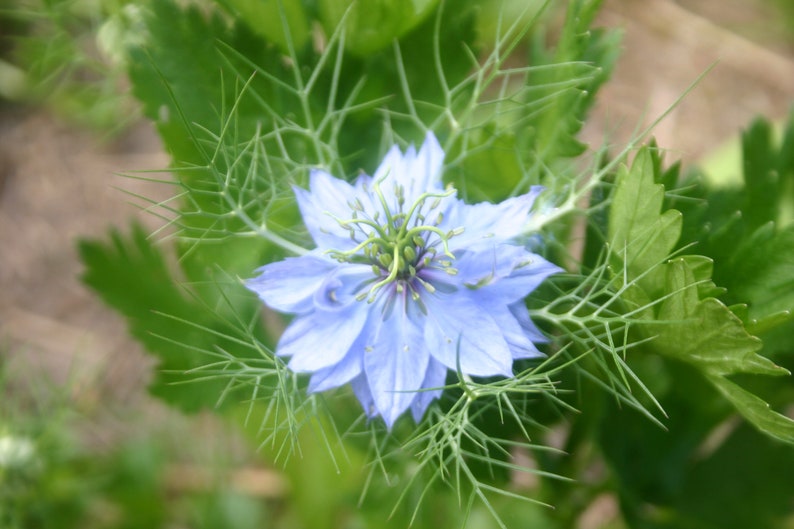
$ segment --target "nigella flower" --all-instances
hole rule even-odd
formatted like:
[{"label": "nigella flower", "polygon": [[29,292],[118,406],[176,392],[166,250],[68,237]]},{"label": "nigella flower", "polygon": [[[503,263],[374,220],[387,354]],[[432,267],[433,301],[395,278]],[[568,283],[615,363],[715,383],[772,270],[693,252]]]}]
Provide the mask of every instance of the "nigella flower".
[{"label": "nigella flower", "polygon": [[293,188],[303,220],[317,247],[304,255],[265,265],[246,284],[271,309],[296,315],[278,342],[276,354],[289,358],[288,368],[297,373],[311,373],[309,392],[319,392],[349,383],[370,418],[381,416],[389,428],[408,408],[418,423],[431,402],[440,396],[449,369],[473,377],[512,376],[513,360],[541,356],[535,345],[545,339],[530,320],[523,301],[546,277],[562,270],[530,251],[518,241],[540,188],[497,204],[466,204],[440,182],[444,152],[431,132],[418,152],[411,145],[404,154],[395,146],[388,153],[373,176],[361,175],[352,185],[321,170],[311,171],[309,189]]}]

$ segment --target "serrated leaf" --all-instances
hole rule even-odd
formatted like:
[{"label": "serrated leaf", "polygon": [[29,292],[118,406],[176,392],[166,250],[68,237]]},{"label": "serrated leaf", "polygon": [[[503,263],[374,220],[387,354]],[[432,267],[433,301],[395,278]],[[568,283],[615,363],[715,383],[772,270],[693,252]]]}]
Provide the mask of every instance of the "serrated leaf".
[{"label": "serrated leaf", "polygon": [[740,319],[715,298],[699,299],[694,273],[683,259],[676,259],[666,264],[668,298],[663,301],[658,312],[658,321],[672,323],[661,326],[654,344],[656,349],[666,355],[694,365],[706,374],[722,376],[739,373],[774,375],[787,374],[786,370],[776,365],[770,360],[756,353],[762,348],[762,341],[746,332]]},{"label": "serrated leaf", "polygon": [[[152,4],[152,10],[146,17],[147,36],[144,44],[131,50],[129,72],[134,94],[143,103],[145,114],[154,121],[168,151],[178,163],[203,167],[209,161],[194,138],[196,127],[217,132],[226,117],[223,112],[237,105],[236,133],[244,140],[251,138],[259,125],[269,126],[270,119],[251,97],[238,100],[240,88],[244,80],[253,73],[254,67],[237,64],[244,73],[242,80],[230,66],[234,61],[222,52],[219,43],[249,54],[251,61],[271,70],[272,75],[288,77],[277,48],[250,34],[243,25],[232,28],[217,15],[206,15],[194,7],[183,9],[170,0],[161,0]],[[261,97],[279,99],[285,112],[291,108],[282,93],[274,90],[261,77],[255,80],[257,91]],[[193,180],[206,177],[200,172],[196,172]],[[189,178],[193,173],[184,173]]]},{"label": "serrated leaf", "polygon": [[697,285],[699,299],[704,299],[710,297],[716,298],[725,293],[726,289],[722,287],[718,287],[712,280],[713,264],[713,260],[708,257],[700,255],[685,255],[680,257],[686,264],[693,274],[695,282]]},{"label": "serrated leaf", "polygon": [[164,256],[150,241],[141,225],[133,224],[130,234],[126,236],[113,229],[108,241],[82,240],[79,244],[80,257],[85,267],[82,277],[83,282],[98,294],[104,302],[127,318],[129,331],[158,361],[158,369],[149,389],[152,394],[185,411],[192,411],[215,406],[228,383],[229,379],[209,379],[198,381],[205,375],[201,373],[190,375],[188,371],[208,365],[213,359],[200,351],[214,352],[218,346],[245,356],[235,344],[203,329],[215,329],[221,334],[230,333],[229,329],[220,322],[199,302],[186,296],[168,269]]},{"label": "serrated leaf", "polygon": [[577,135],[600,87],[609,77],[619,54],[621,35],[617,32],[609,32],[593,28],[593,22],[601,4],[600,0],[572,2],[568,7],[560,41],[552,51],[545,44],[546,34],[541,31],[534,34],[529,64],[564,64],[570,62],[570,68],[536,72],[532,77],[533,97],[541,99],[557,92],[560,82],[568,82],[577,76],[574,63],[582,61],[597,66],[598,70],[574,87],[555,97],[550,108],[527,122],[536,135],[528,142],[544,163],[549,164],[557,160],[577,156],[585,150],[585,146],[578,140]]},{"label": "serrated leaf", "polygon": [[735,249],[737,253],[730,263],[724,263],[733,276],[730,289],[732,299],[749,302],[749,317],[753,319],[761,319],[775,313],[794,310],[794,226],[777,231],[774,225],[768,224],[760,228]]},{"label": "serrated leaf", "polygon": [[680,236],[682,220],[680,212],[672,209],[660,214],[664,198],[664,186],[654,183],[654,163],[648,148],[639,151],[630,169],[623,167],[619,170],[609,220],[608,239],[616,257],[627,270],[630,277],[650,296],[655,296],[663,287],[664,278],[662,270],[658,268],[671,253]]},{"label": "serrated leaf", "polygon": [[713,376],[708,378],[725,398],[731,401],[744,418],[753,424],[762,431],[784,442],[794,444],[794,420],[786,416],[771,410],[769,404],[759,397],[753,394],[726,378],[718,376]]},{"label": "serrated leaf", "polygon": [[386,47],[422,22],[438,4],[438,0],[373,0],[352,3],[347,0],[320,0],[318,6],[325,29],[330,34],[344,19],[346,34],[345,43],[347,50],[356,55],[364,57],[372,54]]},{"label": "serrated leaf", "polygon": [[309,24],[302,1],[285,2],[281,0],[218,0],[219,4],[228,6],[231,11],[235,12],[236,18],[244,23],[253,31],[265,37],[267,41],[275,43],[286,53],[292,45],[295,49],[300,49],[306,44],[310,35]]},{"label": "serrated leaf", "polygon": [[[708,263],[704,258],[689,256],[666,261],[676,244],[681,231],[680,214],[671,215],[671,210],[661,212],[665,189],[654,181],[661,177],[660,170],[645,147],[638,154],[630,170],[621,170],[618,175],[609,220],[609,238],[614,249],[612,256],[615,272],[633,287],[624,291],[624,297],[635,307],[643,298],[637,291],[644,293],[649,301],[657,300],[658,305],[649,304],[641,315],[644,322],[640,324],[647,335],[656,337],[650,342],[650,348],[657,353],[682,361],[698,369],[712,383],[728,375],[743,373],[763,375],[779,375],[789,373],[758,353],[763,343],[748,333],[741,320],[719,300],[701,295],[713,289],[708,273]],[[757,397],[750,399],[747,394],[733,392],[729,399],[739,412],[759,428],[773,428],[765,433],[785,439],[794,422],[757,403],[763,400]],[[721,392],[728,386],[720,382]],[[648,318],[657,320],[649,325]]]},{"label": "serrated leaf", "polygon": [[467,178],[466,182],[467,198],[472,201],[484,200],[499,201],[507,198],[516,187],[523,176],[522,170],[516,152],[516,136],[510,132],[499,131],[496,125],[492,124],[470,135],[470,142],[467,147],[473,154],[468,155],[463,162],[462,169]]},{"label": "serrated leaf", "polygon": [[695,242],[698,250],[714,260],[713,280],[728,290],[719,297],[728,305],[747,305],[742,319],[765,341],[765,354],[774,355],[793,351],[790,337],[794,331],[794,322],[786,315],[794,312],[794,227],[791,222],[794,217],[794,112],[781,127],[782,133],[777,136],[767,121],[757,118],[742,135],[742,166],[742,185],[736,184],[729,189],[723,189],[721,174],[688,182],[694,201],[681,202],[679,206],[684,209],[686,223],[684,244]]}]

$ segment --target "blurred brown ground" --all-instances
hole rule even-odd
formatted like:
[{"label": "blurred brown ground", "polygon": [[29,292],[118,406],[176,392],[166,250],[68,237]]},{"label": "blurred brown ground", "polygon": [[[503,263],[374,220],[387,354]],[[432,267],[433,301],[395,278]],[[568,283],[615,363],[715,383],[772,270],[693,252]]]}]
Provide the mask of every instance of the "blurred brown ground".
[{"label": "blurred brown ground", "polygon": [[[110,225],[124,227],[132,217],[153,221],[127,203],[127,196],[115,188],[151,195],[163,192],[113,173],[165,167],[168,162],[150,125],[137,124],[121,138],[105,144],[88,132],[75,129],[42,112],[6,109],[0,113],[0,354],[7,355],[8,371],[26,383],[67,383],[79,388],[86,407],[100,409],[117,406],[116,422],[124,422],[124,414],[142,408],[159,409],[144,391],[153,364],[126,335],[124,322],[79,283],[80,266],[75,249],[76,237],[103,236]],[[784,28],[772,2],[756,0],[606,0],[598,25],[624,29],[623,53],[613,77],[599,95],[597,106],[584,130],[584,139],[596,147],[606,141],[620,146],[639,125],[647,125],[666,108],[705,70],[716,63],[713,69],[654,132],[660,145],[670,151],[668,158],[693,162],[735,135],[757,115],[782,120],[794,103],[794,27]]]}]

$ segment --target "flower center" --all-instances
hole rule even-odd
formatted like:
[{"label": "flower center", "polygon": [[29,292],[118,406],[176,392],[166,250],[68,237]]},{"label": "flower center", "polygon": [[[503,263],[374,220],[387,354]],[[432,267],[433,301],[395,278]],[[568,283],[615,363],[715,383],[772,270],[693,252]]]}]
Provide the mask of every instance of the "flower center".
[{"label": "flower center", "polygon": [[439,227],[443,221],[443,211],[438,211],[443,198],[451,196],[455,190],[449,189],[444,192],[427,192],[422,194],[406,209],[404,186],[395,184],[389,201],[380,186],[380,182],[375,182],[371,197],[377,200],[375,213],[370,216],[359,198],[348,204],[353,212],[349,220],[334,219],[344,228],[349,231],[351,239],[357,243],[354,248],[344,251],[330,250],[330,254],[340,262],[371,264],[375,276],[368,291],[358,294],[357,299],[373,302],[380,290],[393,283],[397,292],[409,290],[414,301],[419,299],[419,287],[433,293],[435,289],[421,274],[422,269],[439,268],[452,276],[458,272],[451,264],[455,258],[448,246],[449,239],[463,232],[462,227],[445,232]]}]

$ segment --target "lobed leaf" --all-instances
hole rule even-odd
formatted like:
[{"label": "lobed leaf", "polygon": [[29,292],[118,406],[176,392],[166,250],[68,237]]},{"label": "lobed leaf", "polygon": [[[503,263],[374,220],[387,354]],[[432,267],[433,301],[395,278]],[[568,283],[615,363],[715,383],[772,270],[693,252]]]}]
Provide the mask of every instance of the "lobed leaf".
[{"label": "lobed leaf", "polygon": [[[609,220],[609,240],[614,248],[613,261],[618,276],[622,276],[632,287],[640,289],[651,303],[643,313],[643,318],[653,318],[640,326],[646,334],[654,337],[648,348],[657,353],[689,364],[698,370],[713,384],[722,377],[740,373],[779,375],[789,372],[757,353],[762,347],[761,341],[748,333],[740,319],[720,301],[703,295],[712,291],[707,262],[703,257],[690,257],[668,260],[681,234],[681,214],[673,210],[661,211],[665,192],[662,185],[654,183],[660,172],[648,149],[644,148],[638,154],[630,170],[619,170]],[[730,400],[739,413],[770,435],[787,439],[794,421],[757,405],[756,401],[732,392]],[[628,288],[626,297],[636,302],[638,295]],[[704,290],[697,285],[705,282],[710,287]],[[731,386],[720,382],[721,391]]]}]

